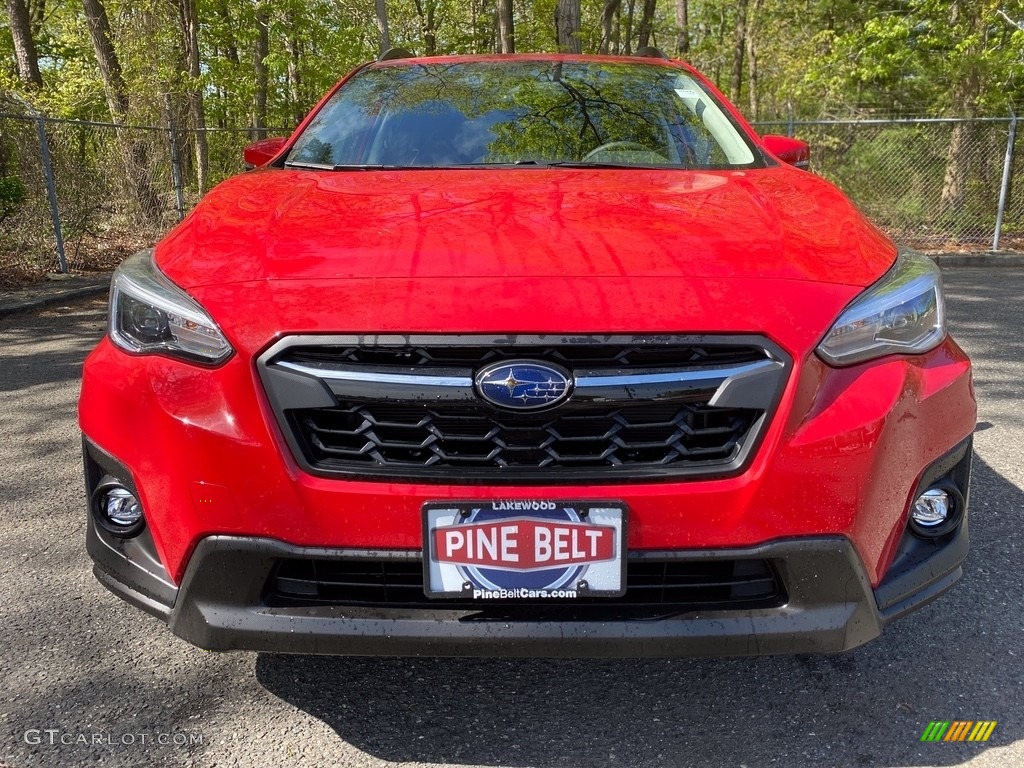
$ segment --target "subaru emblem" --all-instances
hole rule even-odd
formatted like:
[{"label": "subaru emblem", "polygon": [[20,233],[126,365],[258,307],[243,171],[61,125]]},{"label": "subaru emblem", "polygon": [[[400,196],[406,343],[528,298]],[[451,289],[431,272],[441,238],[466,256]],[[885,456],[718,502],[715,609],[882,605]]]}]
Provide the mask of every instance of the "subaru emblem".
[{"label": "subaru emblem", "polygon": [[512,410],[535,410],[553,406],[567,399],[570,393],[572,380],[568,371],[554,365],[530,361],[510,361],[492,364],[480,370],[475,377],[476,390],[483,399],[496,406]]}]

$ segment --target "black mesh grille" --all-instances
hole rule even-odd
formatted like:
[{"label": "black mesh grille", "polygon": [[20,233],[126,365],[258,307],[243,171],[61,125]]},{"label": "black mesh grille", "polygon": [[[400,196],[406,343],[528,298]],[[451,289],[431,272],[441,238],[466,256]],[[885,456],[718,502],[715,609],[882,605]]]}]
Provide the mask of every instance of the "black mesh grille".
[{"label": "black mesh grille", "polygon": [[402,467],[460,467],[484,469],[531,469],[637,467],[661,467],[679,463],[730,462],[758,413],[753,410],[714,408],[699,404],[644,405],[594,409],[563,409],[544,415],[499,412],[485,407],[423,407],[378,402],[374,403],[347,403],[338,408],[297,410],[291,416],[312,463],[327,467],[333,464]]},{"label": "black mesh grille", "polygon": [[634,559],[627,563],[625,595],[615,598],[593,598],[485,603],[462,599],[429,599],[424,595],[422,562],[416,561],[355,560],[285,560],[279,562],[268,583],[267,602],[274,606],[326,605],[389,608],[416,608],[478,612],[473,618],[512,620],[551,620],[631,618],[646,619],[687,611],[774,607],[785,604],[785,591],[770,560],[708,560],[694,561]]}]

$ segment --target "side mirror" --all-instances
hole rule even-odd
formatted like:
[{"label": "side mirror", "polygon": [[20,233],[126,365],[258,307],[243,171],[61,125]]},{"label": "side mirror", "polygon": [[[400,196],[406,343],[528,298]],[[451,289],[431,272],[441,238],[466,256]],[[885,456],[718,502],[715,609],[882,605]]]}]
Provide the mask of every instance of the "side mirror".
[{"label": "side mirror", "polygon": [[778,135],[764,135],[762,139],[763,146],[773,155],[783,162],[799,168],[808,169],[810,161],[810,148],[806,142],[794,138]]},{"label": "side mirror", "polygon": [[243,151],[244,162],[247,170],[249,170],[263,166],[270,162],[284,147],[288,140],[288,137],[274,137],[257,141],[245,147]]}]

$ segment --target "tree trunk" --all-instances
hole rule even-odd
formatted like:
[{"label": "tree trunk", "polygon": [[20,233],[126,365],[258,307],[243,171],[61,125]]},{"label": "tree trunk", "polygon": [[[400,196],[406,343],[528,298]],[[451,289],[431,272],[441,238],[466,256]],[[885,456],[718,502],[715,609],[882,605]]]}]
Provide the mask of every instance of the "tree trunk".
[{"label": "tree trunk", "polygon": [[388,26],[388,18],[386,0],[375,0],[375,4],[376,20],[379,32],[379,45],[380,49],[379,53],[382,54],[391,47],[390,36]]},{"label": "tree trunk", "polygon": [[23,0],[7,0],[6,4],[10,21],[10,25],[14,48],[18,77],[28,87],[33,89],[42,87],[43,83],[38,64],[38,56],[32,33],[32,23],[28,8]]},{"label": "tree trunk", "polygon": [[30,19],[31,31],[34,40],[38,38],[42,30],[42,26],[46,16],[46,0],[27,0],[27,5]]},{"label": "tree trunk", "polygon": [[[947,156],[947,161],[940,201],[940,213],[945,214],[955,214],[962,211],[967,195],[967,187],[971,164],[970,146],[973,130],[972,123],[958,122],[953,125]],[[977,102],[982,90],[982,80],[977,64],[972,62],[967,65],[955,82],[951,96],[951,107],[956,117],[974,117],[976,110]],[[977,6],[964,0],[955,0],[951,4],[949,21],[952,28],[966,28],[964,32],[976,32],[983,22]]]},{"label": "tree trunk", "polygon": [[[123,122],[128,115],[129,100],[119,60],[113,45],[112,33],[105,8],[100,0],[83,0],[83,6],[90,35],[104,87],[109,109],[114,122]],[[148,174],[148,159],[145,145],[131,137],[123,128],[118,134],[128,179],[143,215],[155,217],[159,215],[161,206],[157,195],[150,182]]]},{"label": "tree trunk", "polygon": [[[472,34],[472,38],[476,41],[478,30],[478,15],[477,0],[470,0],[470,18]],[[477,47],[474,43],[473,52],[479,52]]]},{"label": "tree trunk", "polygon": [[505,54],[511,54],[515,53],[514,19],[513,10],[513,4],[512,0],[498,0],[497,5],[498,30],[499,34],[500,53]]},{"label": "tree trunk", "polygon": [[621,0],[605,0],[603,8],[601,20],[602,28],[602,37],[599,52],[602,54],[608,54],[611,46],[614,34],[614,25],[618,11],[621,5]]},{"label": "tree trunk", "polygon": [[179,0],[178,5],[180,29],[187,67],[188,81],[186,92],[194,135],[196,175],[198,191],[201,196],[208,187],[209,157],[204,104],[201,79],[199,40],[199,24],[196,0]]},{"label": "tree trunk", "polygon": [[746,29],[748,0],[736,0],[736,18],[735,39],[730,84],[729,98],[735,105],[738,101],[742,91],[744,60],[746,45]]},{"label": "tree trunk", "polygon": [[293,123],[298,124],[304,116],[301,101],[301,75],[299,66],[301,57],[301,45],[298,38],[299,30],[299,24],[294,13],[290,11],[287,15],[288,30],[284,42],[286,52],[288,56],[286,68],[286,80]]},{"label": "tree trunk", "polygon": [[632,45],[633,25],[635,9],[635,0],[627,0],[627,10],[624,33],[624,43],[622,53],[627,56],[632,54]]},{"label": "tree trunk", "polygon": [[86,20],[100,72],[109,109],[115,121],[122,121],[127,114],[129,102],[120,64],[113,46],[111,29],[105,8],[100,0],[83,0]]},{"label": "tree trunk", "polygon": [[[973,126],[967,122],[958,122],[953,124],[940,200],[940,212],[944,214],[957,213],[962,210],[966,199],[971,160],[970,146]],[[980,80],[976,69],[957,81],[953,89],[952,107],[956,116],[965,117],[973,116],[977,97],[980,92]]]},{"label": "tree trunk", "polygon": [[637,51],[650,45],[653,29],[653,21],[656,8],[656,0],[644,0],[643,4],[641,21],[638,30],[638,34]]},{"label": "tree trunk", "polygon": [[491,5],[484,17],[489,20],[487,28],[489,39],[486,45],[486,50],[497,53],[498,49],[498,30],[497,9],[496,5],[498,0],[491,0]]},{"label": "tree trunk", "polygon": [[253,65],[255,77],[255,90],[253,108],[252,123],[256,137],[260,139],[267,137],[266,124],[268,92],[268,71],[266,60],[269,54],[269,20],[268,13],[265,7],[259,6],[256,11],[257,36],[253,51]]},{"label": "tree trunk", "polygon": [[970,168],[970,156],[967,150],[969,143],[971,128],[971,123],[960,122],[953,124],[952,133],[947,155],[947,160],[940,202],[940,211],[944,214],[956,214],[962,210],[966,198],[967,184]]},{"label": "tree trunk", "polygon": [[676,0],[675,5],[675,18],[677,30],[676,45],[676,52],[680,57],[685,56],[689,53],[690,44],[689,27],[689,11],[688,0]]},{"label": "tree trunk", "polygon": [[425,51],[427,56],[432,56],[436,54],[436,27],[435,23],[436,11],[436,0],[427,0],[427,12],[426,27],[424,31]]},{"label": "tree trunk", "polygon": [[557,0],[555,12],[555,23],[557,47],[559,51],[570,53],[581,53],[580,26],[581,15],[580,10],[580,0]]},{"label": "tree trunk", "polygon": [[240,60],[237,41],[231,16],[228,4],[228,0],[219,0],[215,5],[215,9],[225,30],[225,57],[232,63],[236,65],[240,65]]},{"label": "tree trunk", "polygon": [[748,95],[749,111],[748,117],[755,122],[759,119],[760,106],[759,99],[759,76],[757,52],[756,30],[759,20],[759,14],[764,0],[755,0],[750,10],[746,30],[746,47]]},{"label": "tree trunk", "polygon": [[420,19],[420,24],[424,42],[424,55],[431,56],[435,55],[436,51],[436,31],[435,24],[436,0],[426,0],[425,5],[423,0],[415,0],[415,6],[417,14]]}]

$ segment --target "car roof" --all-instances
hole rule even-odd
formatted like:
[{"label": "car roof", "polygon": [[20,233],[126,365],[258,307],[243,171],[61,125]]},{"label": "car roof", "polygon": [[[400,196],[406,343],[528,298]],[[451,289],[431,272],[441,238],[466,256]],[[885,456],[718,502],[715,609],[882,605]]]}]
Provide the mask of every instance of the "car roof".
[{"label": "car roof", "polygon": [[429,56],[394,57],[369,63],[366,68],[377,68],[433,64],[474,63],[506,63],[520,61],[603,63],[611,62],[641,64],[685,69],[689,71],[693,68],[681,61],[653,56],[638,56],[556,53],[522,53],[520,54],[472,54]]}]

